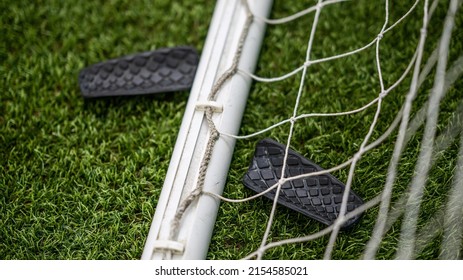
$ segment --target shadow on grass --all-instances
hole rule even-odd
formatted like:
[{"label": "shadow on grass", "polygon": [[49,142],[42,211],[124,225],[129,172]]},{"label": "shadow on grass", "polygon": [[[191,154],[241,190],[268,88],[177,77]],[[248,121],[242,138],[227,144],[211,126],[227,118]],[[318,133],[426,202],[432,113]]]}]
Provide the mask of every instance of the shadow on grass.
[{"label": "shadow on grass", "polygon": [[180,92],[172,92],[126,96],[101,97],[95,98],[85,98],[83,104],[83,110],[94,115],[98,118],[103,118],[108,116],[109,112],[116,110],[121,110],[125,113],[132,115],[143,113],[143,111],[147,112],[150,110],[158,110],[163,108],[165,106],[155,106],[163,104],[168,106],[186,102],[188,98],[189,92],[184,91]]}]

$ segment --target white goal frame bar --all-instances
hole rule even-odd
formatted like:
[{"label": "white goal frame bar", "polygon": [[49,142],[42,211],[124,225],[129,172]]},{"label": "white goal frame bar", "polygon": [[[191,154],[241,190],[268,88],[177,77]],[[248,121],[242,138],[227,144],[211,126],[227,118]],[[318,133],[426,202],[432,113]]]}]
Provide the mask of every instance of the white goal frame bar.
[{"label": "white goal frame bar", "polygon": [[[202,195],[188,207],[183,216],[175,240],[170,240],[171,225],[181,203],[196,186],[198,178],[200,166],[210,134],[203,106],[214,106],[215,110],[213,120],[218,131],[234,135],[238,134],[251,83],[251,78],[237,73],[226,82],[218,93],[215,102],[207,101],[208,96],[217,80],[232,65],[247,18],[247,10],[242,0],[219,0],[216,5],[193,85],[167,173],[141,259],[205,259],[211,239],[220,201],[207,195]],[[228,137],[219,137],[213,150],[204,182],[203,191],[222,195],[236,140]],[[254,72],[265,30],[265,22],[254,20],[251,24],[244,43],[238,68],[250,73]],[[272,5],[272,0],[249,0],[248,4],[256,16],[267,18]]]}]

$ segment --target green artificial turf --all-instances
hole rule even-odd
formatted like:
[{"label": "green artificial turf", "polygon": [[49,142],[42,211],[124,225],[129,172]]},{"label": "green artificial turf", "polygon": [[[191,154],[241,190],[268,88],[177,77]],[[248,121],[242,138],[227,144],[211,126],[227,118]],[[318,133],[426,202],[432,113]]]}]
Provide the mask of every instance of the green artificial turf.
[{"label": "green artificial turf", "polygon": [[[0,1],[0,259],[136,259],[140,258],[169,162],[188,96],[187,91],[127,98],[123,97],[88,100],[81,99],[76,74],[85,66],[122,55],[178,45],[191,45],[201,51],[215,2],[194,0],[184,1],[153,0],[73,1],[68,0],[32,1]],[[299,112],[339,112],[361,107],[376,97],[379,89],[373,47],[360,54],[339,60],[309,67]],[[364,112],[350,116],[306,119],[297,122],[291,147],[326,168],[342,163],[357,151],[373,118],[374,106]],[[312,58],[321,58],[361,47],[372,40],[380,30],[384,16],[383,1],[362,1],[332,5],[323,10],[315,38]],[[251,202],[221,205],[208,256],[212,259],[235,259],[243,257],[259,247],[271,207],[269,200],[259,198]],[[268,77],[283,75],[302,64],[313,18],[313,14],[286,25],[268,27],[257,70],[258,75]],[[257,83],[253,85],[242,123],[241,134],[252,133],[292,116],[300,74],[284,81],[270,84]],[[384,37],[381,44],[381,63],[386,87],[395,82],[407,65],[418,41],[423,7],[421,2],[408,19]],[[420,225],[426,224],[446,200],[456,162],[459,141],[454,140],[433,165],[423,201]],[[394,142],[394,135],[381,146],[362,158],[357,168],[352,188],[367,201],[381,192]],[[248,166],[256,142],[263,137],[271,137],[283,143],[287,140],[289,126],[282,126],[256,138],[238,141],[224,195],[237,199],[253,194],[241,185],[241,179]],[[360,257],[373,229],[378,209],[374,208],[366,213],[358,225],[338,237],[333,259],[355,259]],[[273,241],[313,233],[324,226],[279,206],[269,240]],[[288,245],[269,250],[264,259],[321,259],[328,240],[326,236],[311,242]],[[410,183],[420,146],[422,129],[411,140],[402,157],[393,199],[397,200]],[[379,137],[391,123],[404,100],[410,81],[409,77],[387,97],[373,139]],[[449,91],[441,106],[438,135],[442,132],[461,101],[463,83],[459,81]],[[424,59],[428,58],[437,44],[448,1],[440,1],[429,27],[429,37]],[[378,253],[380,259],[394,258],[400,231],[400,219],[387,234]],[[316,1],[278,1],[273,5],[272,18],[289,15],[311,5]],[[458,15],[451,47],[450,62],[460,56],[463,50],[462,11]],[[427,259],[438,258],[440,239],[437,235],[417,257]],[[391,1],[391,23],[406,12],[412,1]],[[425,81],[413,108],[415,113],[426,100],[433,81],[431,77]],[[348,169],[333,174],[345,182]]]}]

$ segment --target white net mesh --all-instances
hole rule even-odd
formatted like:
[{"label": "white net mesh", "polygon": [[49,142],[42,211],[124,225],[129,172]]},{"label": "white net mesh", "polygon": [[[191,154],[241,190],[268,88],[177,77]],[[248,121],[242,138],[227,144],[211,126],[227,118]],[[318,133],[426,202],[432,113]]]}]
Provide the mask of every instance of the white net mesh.
[{"label": "white net mesh", "polygon": [[[223,201],[209,255],[213,258],[367,258],[461,258],[463,203],[463,138],[458,141],[462,125],[463,103],[457,86],[463,69],[463,57],[461,53],[461,17],[457,14],[460,1],[370,1],[320,0],[296,4],[288,9],[284,3],[275,2],[274,15],[292,15],[273,20],[250,16],[253,21],[265,21],[269,28],[257,75],[240,70],[237,62],[218,82],[215,88],[220,88],[230,75],[249,75],[256,81],[244,119],[241,135],[230,135],[216,131],[213,122],[209,149],[213,149],[215,137],[235,137],[238,142]],[[263,137],[273,137],[286,145],[285,163],[291,147],[318,163],[345,182],[346,189],[338,219],[332,226],[326,227],[282,207],[250,192],[244,190],[240,182],[246,167],[243,163],[251,158],[254,144]],[[364,205],[346,214],[349,189],[353,189],[365,199]],[[340,232],[341,225],[350,218],[366,211],[361,222],[347,233]],[[274,186],[277,196],[284,182],[308,176],[304,174],[296,177],[284,177]],[[274,66],[272,56],[289,56],[285,64]],[[365,21],[353,23],[348,17],[353,14],[360,15]],[[206,193],[198,186],[190,199],[211,193]],[[206,171],[208,158],[206,154],[203,160]],[[206,112],[210,121],[213,112]],[[311,6],[301,10],[300,5]]]}]

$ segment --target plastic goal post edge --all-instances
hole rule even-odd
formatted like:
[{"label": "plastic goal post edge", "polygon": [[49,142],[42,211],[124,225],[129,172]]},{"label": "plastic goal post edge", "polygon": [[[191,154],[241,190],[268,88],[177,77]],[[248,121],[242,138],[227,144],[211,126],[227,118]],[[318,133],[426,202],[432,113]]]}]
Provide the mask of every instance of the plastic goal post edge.
[{"label": "plastic goal post edge", "polygon": [[[240,38],[247,16],[246,8],[241,0],[219,0],[216,5],[202,54],[168,170],[141,259],[163,259],[169,256],[173,259],[205,259],[207,254],[220,202],[219,200],[205,195],[200,196],[186,211],[182,217],[176,240],[169,240],[171,224],[180,204],[196,185],[200,165],[210,133],[201,104],[207,104],[207,98],[218,77],[230,67],[238,47]],[[236,74],[226,82],[218,94],[214,104],[223,109],[213,115],[214,123],[219,131],[237,135],[251,84],[251,78]],[[204,182],[204,191],[222,194],[226,180],[236,140],[229,137],[219,137],[213,150]],[[265,23],[254,20],[249,28],[243,47],[238,67],[250,73],[254,72],[265,30]],[[272,4],[272,0],[248,0],[249,5],[254,14],[263,17],[268,17]],[[174,252],[166,255],[166,251]]]}]

